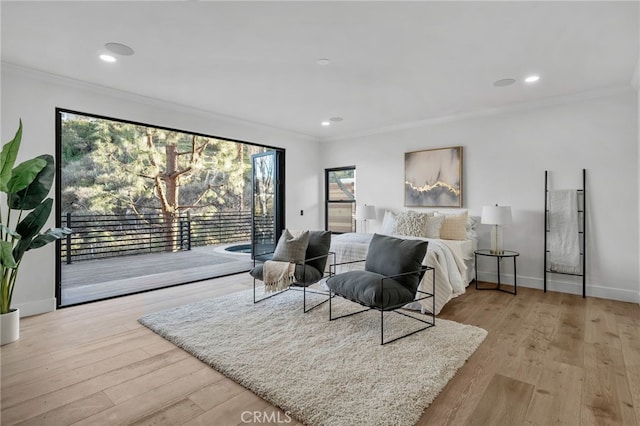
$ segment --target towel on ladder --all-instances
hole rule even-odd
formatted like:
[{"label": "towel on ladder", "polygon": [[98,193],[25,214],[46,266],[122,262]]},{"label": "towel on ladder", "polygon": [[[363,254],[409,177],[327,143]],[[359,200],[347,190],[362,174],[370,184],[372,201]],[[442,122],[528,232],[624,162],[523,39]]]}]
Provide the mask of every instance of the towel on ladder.
[{"label": "towel on ladder", "polygon": [[268,260],[264,263],[263,272],[263,281],[265,285],[265,292],[269,293],[283,290],[289,287],[291,284],[295,282],[295,263]]},{"label": "towel on ladder", "polygon": [[551,271],[568,273],[580,273],[580,255],[577,190],[555,190],[549,192],[549,233],[550,243],[549,248],[550,252],[549,257]]}]

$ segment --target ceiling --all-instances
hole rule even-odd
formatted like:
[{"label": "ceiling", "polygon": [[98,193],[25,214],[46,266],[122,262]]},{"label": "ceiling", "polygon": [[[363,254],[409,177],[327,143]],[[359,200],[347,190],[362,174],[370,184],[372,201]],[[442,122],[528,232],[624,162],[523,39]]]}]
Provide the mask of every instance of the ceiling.
[{"label": "ceiling", "polygon": [[[436,2],[220,2],[216,1],[114,2],[5,2],[1,2],[2,61],[66,77],[291,131],[321,140],[337,138],[396,127],[430,119],[468,113],[589,91],[629,86],[639,58],[638,2],[462,2],[458,1]],[[121,42],[135,49],[134,56],[119,56],[114,64],[103,63],[98,57],[107,42]],[[493,81],[514,77],[516,84],[494,88]],[[525,84],[522,78],[534,72],[542,77],[536,84]],[[323,127],[319,123],[334,116],[345,120]],[[318,65],[319,58],[329,59],[329,64]]]}]

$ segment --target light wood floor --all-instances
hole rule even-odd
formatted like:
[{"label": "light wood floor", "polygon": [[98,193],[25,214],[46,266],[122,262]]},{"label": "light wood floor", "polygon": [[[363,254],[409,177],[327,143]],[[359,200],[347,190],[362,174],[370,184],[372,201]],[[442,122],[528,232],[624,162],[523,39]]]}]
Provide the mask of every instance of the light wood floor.
[{"label": "light wood floor", "polygon": [[[280,411],[137,323],[137,318],[144,313],[249,288],[252,283],[246,274],[69,308],[22,320],[20,340],[1,348],[1,424],[62,425],[73,424],[96,425],[208,425],[275,424],[297,424]],[[489,331],[489,336],[422,416],[419,425],[470,424],[489,425],[556,424],[577,425],[606,424],[632,425],[640,423],[640,309],[638,305],[520,288],[517,296],[491,291],[477,291],[470,287],[468,293],[447,304],[440,317],[480,326]],[[254,414],[273,416],[250,422]]]}]

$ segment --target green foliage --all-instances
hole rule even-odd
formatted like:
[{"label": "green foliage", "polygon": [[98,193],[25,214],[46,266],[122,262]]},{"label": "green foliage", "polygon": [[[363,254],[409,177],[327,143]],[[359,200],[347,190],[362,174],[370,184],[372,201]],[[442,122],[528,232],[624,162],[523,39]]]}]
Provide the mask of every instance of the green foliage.
[{"label": "green foliage", "polygon": [[[59,228],[40,233],[51,213],[53,202],[52,198],[46,198],[50,190],[55,172],[54,158],[49,155],[44,155],[25,161],[14,168],[22,136],[22,122],[13,140],[4,145],[0,157],[0,191],[5,193],[7,197],[8,209],[5,217],[0,209],[0,266],[2,274],[0,278],[0,314],[9,313],[15,283],[19,267],[24,254],[28,250],[37,248],[71,233],[68,228]],[[12,213],[18,214],[17,220],[12,220]],[[22,219],[23,211],[30,211],[26,216]]]},{"label": "green foliage", "polygon": [[[132,124],[75,115],[63,121],[62,132],[62,145],[63,159],[61,172],[62,204],[63,211],[79,211],[83,213],[114,214],[142,214],[159,213],[165,209],[172,215],[190,211],[204,214],[227,210],[241,211],[249,209],[250,155],[264,149],[244,144]],[[176,199],[163,204],[161,194],[171,190],[172,181],[166,178],[170,173],[170,166],[167,154],[167,146],[175,146],[178,153],[175,169],[179,171],[189,170],[175,180]],[[201,152],[193,152],[195,148],[204,147]],[[160,186],[156,181],[157,176],[160,180]]]}]

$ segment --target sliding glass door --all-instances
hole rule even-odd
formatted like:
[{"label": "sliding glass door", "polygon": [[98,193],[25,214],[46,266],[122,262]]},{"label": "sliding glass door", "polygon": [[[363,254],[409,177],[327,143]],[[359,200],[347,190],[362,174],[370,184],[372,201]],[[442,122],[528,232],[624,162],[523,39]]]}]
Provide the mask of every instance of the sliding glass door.
[{"label": "sliding glass door", "polygon": [[284,193],[283,189],[284,175],[284,158],[283,151],[275,150],[252,155],[252,253],[253,257],[273,252],[284,227]]}]

